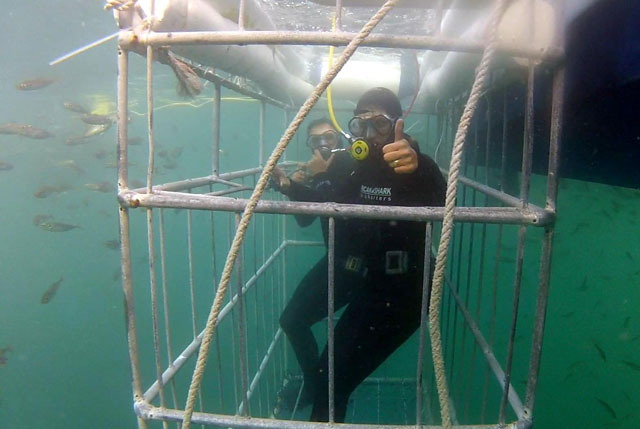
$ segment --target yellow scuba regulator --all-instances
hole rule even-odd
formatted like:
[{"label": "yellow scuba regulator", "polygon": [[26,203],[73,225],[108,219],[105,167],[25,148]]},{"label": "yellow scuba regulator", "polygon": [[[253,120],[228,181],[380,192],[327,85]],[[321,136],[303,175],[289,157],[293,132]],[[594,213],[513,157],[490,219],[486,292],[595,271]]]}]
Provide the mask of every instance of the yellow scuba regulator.
[{"label": "yellow scuba regulator", "polygon": [[350,152],[353,158],[359,161],[366,159],[369,155],[369,146],[364,140],[360,139],[356,139],[351,142],[351,150]]}]

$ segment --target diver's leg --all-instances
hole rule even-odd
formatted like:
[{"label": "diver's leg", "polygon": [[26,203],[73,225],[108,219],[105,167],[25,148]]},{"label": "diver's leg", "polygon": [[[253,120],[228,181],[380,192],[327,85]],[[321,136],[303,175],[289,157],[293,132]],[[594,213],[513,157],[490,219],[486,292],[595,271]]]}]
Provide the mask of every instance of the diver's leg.
[{"label": "diver's leg", "polygon": [[327,309],[326,303],[327,265],[327,256],[325,255],[304,277],[295,290],[290,300],[284,309],[280,317],[280,325],[288,338],[303,374],[306,386],[312,390],[314,384],[313,380],[317,366],[318,352],[317,343],[311,330],[311,326],[326,317]]},{"label": "diver's leg", "polygon": [[[351,302],[343,314],[335,330],[335,422],[343,422],[346,414],[349,396],[364,379],[368,376],[414,333],[420,322],[420,307],[421,301],[420,280],[413,276],[404,279],[383,277],[379,280],[388,284],[372,285]],[[311,416],[311,421],[328,421],[328,372],[327,349],[319,359],[320,369],[313,410]]]},{"label": "diver's leg", "polygon": [[[304,376],[305,384],[305,390],[309,395],[315,390],[318,366],[318,346],[311,329],[313,325],[327,316],[328,308],[327,302],[328,298],[327,286],[328,280],[328,262],[326,254],[304,277],[296,289],[280,317],[280,324],[290,342]],[[337,262],[335,272],[335,290],[334,305],[336,310],[342,308],[362,287],[363,279],[361,274],[344,270],[342,262]]]}]

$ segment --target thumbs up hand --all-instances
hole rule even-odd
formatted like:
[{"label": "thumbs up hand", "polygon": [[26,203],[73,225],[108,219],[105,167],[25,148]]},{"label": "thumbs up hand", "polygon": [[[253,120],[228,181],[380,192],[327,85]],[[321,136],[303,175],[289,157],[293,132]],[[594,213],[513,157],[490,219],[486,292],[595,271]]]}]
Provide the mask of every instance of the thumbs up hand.
[{"label": "thumbs up hand", "polygon": [[398,119],[395,126],[395,135],[394,142],[386,145],[382,148],[384,159],[396,174],[409,174],[414,172],[418,167],[418,159],[417,154],[406,139],[403,136],[404,123],[402,119]]}]

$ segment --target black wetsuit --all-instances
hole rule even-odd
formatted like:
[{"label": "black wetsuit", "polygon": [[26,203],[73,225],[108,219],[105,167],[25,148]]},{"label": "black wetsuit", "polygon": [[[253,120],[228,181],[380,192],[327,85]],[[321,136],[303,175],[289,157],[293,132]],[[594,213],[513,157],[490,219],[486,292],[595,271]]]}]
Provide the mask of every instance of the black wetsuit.
[{"label": "black wetsuit", "polygon": [[[344,422],[349,396],[358,385],[395,351],[419,326],[423,276],[425,222],[337,218],[335,224],[335,310],[348,305],[335,328],[335,422]],[[287,194],[294,200],[376,205],[419,206],[444,206],[446,184],[435,162],[425,155],[419,154],[418,168],[413,174],[397,174],[374,152],[366,161],[353,161],[347,153],[338,153],[327,172],[315,176],[311,188],[293,183]],[[291,343],[305,378],[305,384],[313,393],[312,421],[328,421],[328,361],[326,347],[319,359],[317,344],[310,327],[327,316],[327,256],[325,255],[304,277],[281,315],[280,322]],[[310,223],[308,218],[298,217],[298,222],[302,225]],[[323,219],[323,230],[326,242],[327,232],[327,220]]]}]

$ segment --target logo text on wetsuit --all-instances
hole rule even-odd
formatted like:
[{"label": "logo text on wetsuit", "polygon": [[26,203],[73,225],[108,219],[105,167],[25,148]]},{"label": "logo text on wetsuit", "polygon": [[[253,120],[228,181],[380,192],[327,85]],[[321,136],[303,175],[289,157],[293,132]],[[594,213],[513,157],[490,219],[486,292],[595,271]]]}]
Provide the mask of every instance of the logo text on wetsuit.
[{"label": "logo text on wetsuit", "polygon": [[366,200],[377,201],[391,201],[391,197],[392,195],[390,187],[374,187],[363,185],[361,185],[361,197]]}]

